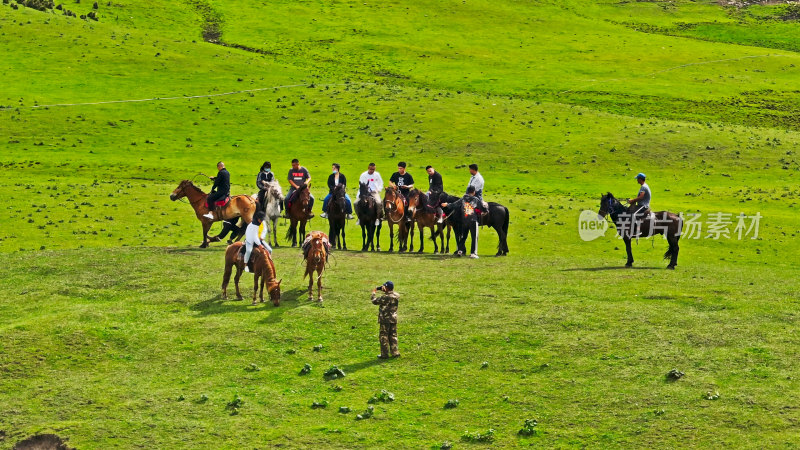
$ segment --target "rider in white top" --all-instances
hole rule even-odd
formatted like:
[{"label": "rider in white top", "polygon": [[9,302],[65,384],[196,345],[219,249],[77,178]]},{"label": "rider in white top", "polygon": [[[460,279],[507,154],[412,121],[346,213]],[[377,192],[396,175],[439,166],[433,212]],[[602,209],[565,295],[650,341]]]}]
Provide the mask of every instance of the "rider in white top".
[{"label": "rider in white top", "polygon": [[[375,163],[370,163],[366,172],[362,173],[359,179],[359,184],[367,184],[369,192],[378,206],[378,221],[383,217],[383,208],[381,205],[381,200],[380,193],[383,191],[384,187],[383,181],[381,175],[377,172]],[[360,197],[360,192],[357,192],[357,203]]]},{"label": "rider in white top", "polygon": [[271,255],[272,249],[266,241],[265,243],[269,229],[267,223],[264,221],[265,215],[264,211],[260,211],[255,214],[251,223],[247,226],[245,234],[245,254],[243,260],[245,264],[245,271],[250,272],[248,265],[253,248],[259,246],[264,247]]}]

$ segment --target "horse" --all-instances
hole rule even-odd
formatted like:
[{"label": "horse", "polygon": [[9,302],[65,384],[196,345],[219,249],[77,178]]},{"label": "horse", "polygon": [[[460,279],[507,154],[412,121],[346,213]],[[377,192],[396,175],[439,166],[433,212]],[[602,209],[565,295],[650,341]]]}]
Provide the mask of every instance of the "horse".
[{"label": "horse", "polygon": [[[498,238],[498,249],[495,256],[506,256],[509,251],[507,240],[510,215],[508,208],[496,202],[488,202],[488,211],[484,211],[479,217],[479,226],[488,226],[496,231]],[[440,197],[441,202],[451,203],[458,201],[460,198],[443,193]],[[448,229],[446,240],[449,249],[449,242],[450,234]]]},{"label": "horse", "polygon": [[297,246],[297,232],[299,223],[299,231],[301,236],[305,235],[306,222],[311,219],[308,210],[308,206],[310,202],[310,192],[307,184],[302,184],[294,193],[294,197],[291,203],[291,206],[287,208],[286,213],[290,220],[290,226],[286,233],[285,237],[287,241],[291,240],[293,248]]},{"label": "horse", "polygon": [[[439,253],[439,247],[436,241],[436,236],[440,237],[442,253],[449,252],[449,239],[446,250],[442,230],[446,224],[438,223],[438,219],[434,211],[427,211],[428,196],[417,189],[412,189],[409,194],[408,203],[408,208],[412,215],[413,220],[416,222],[420,235],[420,248],[417,253],[422,253],[424,250],[424,228],[430,228],[431,234],[431,239],[434,244],[434,254]],[[413,238],[410,243],[409,251],[413,251],[414,247]]]},{"label": "horse", "polygon": [[[245,195],[239,195],[231,197],[229,202],[221,209],[222,213],[222,217],[218,217],[216,213],[213,220],[204,216],[210,211],[205,205],[207,195],[193,184],[190,180],[182,180],[177,187],[170,195],[170,199],[173,201],[186,197],[194,210],[203,227],[203,242],[200,248],[206,248],[209,242],[213,242],[216,240],[208,238],[208,232],[214,222],[222,220],[229,223],[230,219],[236,219],[240,217],[244,223],[250,223],[256,210],[256,204],[252,197]],[[240,227],[238,233],[238,239],[243,234],[245,227]]]},{"label": "horse", "polygon": [[396,188],[392,186],[385,187],[385,194],[383,204],[385,218],[389,225],[390,231],[390,247],[389,252],[393,252],[394,244],[394,226],[397,225],[398,229],[397,242],[398,240],[398,251],[403,252],[407,250],[408,238],[410,228],[412,241],[413,239],[413,226],[409,227],[405,215],[405,205],[402,197]]},{"label": "horse", "polygon": [[477,254],[479,216],[470,203],[466,202],[461,198],[454,197],[443,193],[440,197],[440,201],[449,204],[442,209],[447,214],[448,234],[447,238],[449,243],[449,232],[451,227],[455,235],[457,250],[455,255],[460,256],[467,254],[466,245],[467,238],[471,233],[473,240],[470,254]]},{"label": "horse", "polygon": [[[268,252],[264,248],[259,246],[254,248],[251,254],[250,261],[254,276],[253,306],[257,304],[257,293],[261,303],[264,303],[263,291],[266,283],[269,297],[275,307],[280,305],[280,285],[282,280],[276,280],[276,272],[274,264]],[[245,265],[242,259],[236,256],[242,252],[244,246],[244,242],[237,242],[228,246],[225,253],[225,269],[223,277],[222,290],[222,296],[223,300],[227,299],[227,286],[228,286],[233,267],[236,267],[235,283],[237,300],[241,300],[242,298],[239,288],[239,280],[244,269]]]},{"label": "horse", "polygon": [[[671,259],[667,269],[674,270],[677,264],[679,249],[678,243],[682,233],[683,225],[683,219],[679,215],[666,211],[658,211],[643,219],[634,218],[634,209],[626,207],[610,193],[601,196],[601,203],[598,215],[600,219],[610,216],[616,227],[619,234],[625,242],[627,254],[627,261],[625,267],[632,267],[634,261],[631,249],[631,240],[635,237],[650,237],[659,234],[665,235],[669,246],[664,255],[664,259]],[[638,235],[633,234],[638,230]]]},{"label": "horse", "polygon": [[334,187],[329,203],[328,210],[329,232],[331,246],[341,250],[347,250],[345,236],[346,212],[346,187],[342,183]]},{"label": "horse", "polygon": [[[284,200],[280,184],[276,181],[268,182],[268,187],[264,197],[265,201],[264,205],[259,204],[259,210],[264,211],[266,215],[265,221],[268,224],[272,231],[272,237],[267,234],[269,244],[274,247],[279,247],[277,236],[277,224],[281,214],[281,205]],[[258,194],[254,194],[252,198],[256,199],[258,198]],[[274,238],[274,244],[272,241]]]},{"label": "horse", "polygon": [[362,252],[370,250],[375,251],[376,249],[375,240],[377,240],[377,251],[380,251],[380,237],[381,223],[378,218],[380,205],[376,203],[373,197],[369,192],[367,184],[360,183],[359,192],[359,199],[355,208],[356,212],[362,232]]},{"label": "horse", "polygon": [[306,269],[304,275],[309,277],[308,294],[309,301],[313,300],[312,292],[314,279],[314,271],[318,274],[317,278],[318,296],[318,302],[322,303],[323,299],[321,292],[322,286],[322,275],[326,265],[330,243],[327,235],[320,231],[312,231],[307,235],[303,245],[304,260],[306,263]]}]

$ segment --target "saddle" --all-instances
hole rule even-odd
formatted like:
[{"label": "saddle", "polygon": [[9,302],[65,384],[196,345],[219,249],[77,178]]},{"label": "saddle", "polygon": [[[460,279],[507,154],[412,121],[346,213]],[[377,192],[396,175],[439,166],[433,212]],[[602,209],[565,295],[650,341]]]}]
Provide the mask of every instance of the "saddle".
[{"label": "saddle", "polygon": [[[221,208],[227,205],[230,201],[231,200],[230,196],[228,196],[221,200],[219,200],[214,202],[214,208]],[[209,207],[207,200],[206,199],[205,206],[205,207],[210,210],[213,209]]]}]

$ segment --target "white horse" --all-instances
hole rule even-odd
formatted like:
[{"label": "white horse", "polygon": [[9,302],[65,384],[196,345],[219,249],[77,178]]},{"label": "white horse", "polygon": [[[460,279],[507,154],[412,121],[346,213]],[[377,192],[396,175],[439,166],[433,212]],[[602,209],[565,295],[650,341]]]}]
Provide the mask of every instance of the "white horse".
[{"label": "white horse", "polygon": [[[281,206],[284,200],[281,187],[277,180],[268,183],[268,188],[265,197],[266,205],[265,209],[266,217],[266,221],[268,228],[267,235],[268,243],[274,247],[278,247],[277,233],[276,229],[278,220],[281,215]],[[257,201],[259,195],[254,193],[253,198]],[[271,242],[270,233],[271,228],[273,242]]]}]

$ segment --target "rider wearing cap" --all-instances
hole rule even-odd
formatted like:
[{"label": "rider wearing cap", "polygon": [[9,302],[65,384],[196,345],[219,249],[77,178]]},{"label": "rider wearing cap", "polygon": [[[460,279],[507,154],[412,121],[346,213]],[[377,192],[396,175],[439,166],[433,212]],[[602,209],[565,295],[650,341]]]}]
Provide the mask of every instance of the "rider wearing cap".
[{"label": "rider wearing cap", "polygon": [[649,214],[650,210],[651,190],[645,181],[646,177],[644,173],[639,173],[636,177],[637,182],[641,185],[637,198],[631,199],[627,199],[627,202],[631,205],[630,212],[638,216],[643,215],[646,217]]}]

